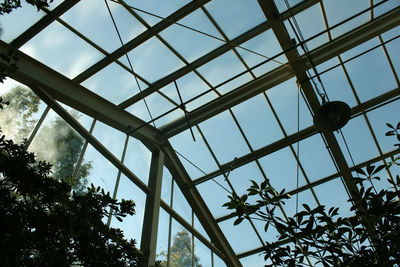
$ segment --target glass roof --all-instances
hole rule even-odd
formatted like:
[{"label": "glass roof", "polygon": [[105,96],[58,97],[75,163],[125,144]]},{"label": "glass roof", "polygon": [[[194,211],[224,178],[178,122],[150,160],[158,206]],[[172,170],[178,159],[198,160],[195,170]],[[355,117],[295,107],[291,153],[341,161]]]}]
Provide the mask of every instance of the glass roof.
[{"label": "glass roof", "polygon": [[[153,153],[160,150],[166,155],[162,171],[161,196],[156,251],[160,260],[166,259],[177,233],[187,231],[192,237],[194,252],[203,266],[263,266],[263,241],[275,241],[277,233],[273,229],[265,232],[262,223],[250,220],[236,227],[230,211],[222,207],[230,193],[244,194],[251,180],[259,182],[268,179],[277,190],[284,189],[312,207],[340,205],[342,215],[348,215],[347,190],[341,174],[344,166],[352,171],[355,166],[365,166],[366,162],[380,162],[398,152],[384,136],[387,122],[397,124],[400,107],[400,2],[396,0],[369,1],[299,0],[286,1],[242,0],[146,1],[131,0],[79,1],[65,1],[53,2],[49,8],[37,11],[26,3],[18,10],[0,17],[1,31],[1,54],[12,48],[20,50],[19,69],[2,84],[2,95],[21,83],[33,90],[43,100],[32,118],[36,126],[26,138],[32,139],[30,150],[38,151],[50,141],[40,140],[55,120],[63,120],[85,140],[80,159],[74,165],[77,173],[85,161],[92,164],[89,181],[114,193],[117,198],[132,198],[136,203],[136,214],[122,223],[112,220],[111,225],[123,229],[126,237],[136,239],[140,249],[141,231],[144,226],[146,196],[149,192]],[[304,81],[299,79],[299,69],[303,69],[316,98],[324,94],[329,101],[345,101],[352,109],[351,120],[332,139],[326,138],[313,125],[314,102],[304,93]],[[297,208],[294,196],[283,207],[283,216],[293,216]],[[281,12],[268,20],[261,6],[261,1]],[[2,119],[2,131],[10,137],[17,131],[17,127]],[[289,54],[294,48],[297,52],[295,58]],[[337,163],[339,157],[344,157],[344,162]],[[295,181],[299,169],[299,183]]]}]

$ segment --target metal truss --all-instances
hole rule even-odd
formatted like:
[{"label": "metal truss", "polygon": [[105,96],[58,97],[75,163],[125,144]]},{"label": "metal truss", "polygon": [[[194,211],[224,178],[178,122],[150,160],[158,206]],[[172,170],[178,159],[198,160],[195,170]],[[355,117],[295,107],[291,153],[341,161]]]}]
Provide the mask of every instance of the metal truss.
[{"label": "metal truss", "polygon": [[[103,59],[93,65],[73,79],[68,78],[41,63],[18,50],[18,68],[10,77],[29,86],[54,110],[106,158],[147,194],[147,199],[141,248],[150,254],[150,261],[154,261],[159,207],[164,209],[203,243],[224,260],[228,266],[243,266],[238,259],[263,251],[262,247],[236,255],[217,223],[233,217],[229,215],[215,219],[198,191],[196,185],[223,174],[227,171],[244,165],[318,133],[314,126],[309,127],[232,161],[221,165],[219,169],[193,181],[183,166],[168,139],[186,130],[192,125],[196,125],[226,110],[295,76],[301,84],[307,100],[313,111],[317,110],[320,104],[305,72],[312,67],[305,57],[299,55],[283,24],[293,14],[297,14],[322,1],[318,0],[303,1],[288,11],[278,14],[275,4],[272,0],[258,1],[268,21],[262,23],[204,55],[190,64],[165,41],[161,41],[187,65],[151,84],[138,77],[147,84],[148,88],[137,94],[128,98],[118,106],[83,87],[81,83],[113,62],[117,63],[133,75],[138,75],[117,60],[152,37],[162,38],[158,34],[173,24],[203,6],[211,0],[196,0],[192,1],[152,27],[145,24],[147,30],[113,52],[108,53],[58,18],[76,4],[80,0],[66,0],[33,25],[8,45],[0,40],[0,53],[6,53],[13,49],[18,49],[54,21],[58,21],[105,55]],[[270,29],[274,32],[288,60],[288,64],[277,68],[188,113],[186,118],[181,118],[159,129],[155,128],[124,109],[141,100],[181,77],[185,75],[243,43]],[[139,140],[151,150],[153,154],[149,182],[147,186],[71,116],[61,106],[57,101],[61,102]],[[388,30],[400,25],[400,6],[311,51],[310,55],[316,65],[338,56],[342,53]],[[188,202],[210,238],[211,243],[164,202],[160,198],[160,187],[163,164],[167,167]],[[295,194],[336,178],[341,177],[350,192],[358,192],[351,180],[354,167],[349,167],[333,133],[322,133],[338,167],[338,173],[307,184],[290,193]],[[392,100],[400,95],[400,89],[396,88],[375,98],[358,105],[351,110],[353,118],[370,110]],[[355,166],[360,167],[382,160],[396,152],[392,151]],[[127,9],[130,8],[121,0],[121,4]],[[7,64],[1,60],[0,67]]]}]

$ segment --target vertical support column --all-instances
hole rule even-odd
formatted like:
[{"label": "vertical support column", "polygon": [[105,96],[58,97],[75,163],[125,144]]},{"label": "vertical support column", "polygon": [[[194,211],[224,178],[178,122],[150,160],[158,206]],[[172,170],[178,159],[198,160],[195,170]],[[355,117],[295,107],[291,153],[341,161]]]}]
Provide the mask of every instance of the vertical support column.
[{"label": "vertical support column", "polygon": [[152,152],[152,158],[150,168],[149,180],[148,185],[150,192],[147,194],[145,210],[140,249],[144,253],[145,257],[145,264],[142,266],[150,267],[154,267],[155,263],[156,248],[158,227],[159,214],[160,204],[161,190],[162,180],[162,174],[164,162],[164,153],[159,150]]}]

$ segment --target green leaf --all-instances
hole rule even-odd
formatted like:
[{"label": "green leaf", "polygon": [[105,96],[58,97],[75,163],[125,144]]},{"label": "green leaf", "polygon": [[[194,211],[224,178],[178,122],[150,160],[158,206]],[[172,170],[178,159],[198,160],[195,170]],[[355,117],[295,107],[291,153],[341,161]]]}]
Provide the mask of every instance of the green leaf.
[{"label": "green leaf", "polygon": [[307,204],[303,204],[303,206],[309,213],[311,210],[310,208]]},{"label": "green leaf", "polygon": [[360,168],[356,168],[355,171],[359,174],[366,176],[366,173]]},{"label": "green leaf", "polygon": [[375,166],[373,165],[367,165],[366,169],[367,167],[367,173],[370,175],[372,175],[373,171],[375,168]]},{"label": "green leaf", "polygon": [[380,165],[374,170],[373,174],[375,174],[379,172],[380,171],[385,168],[386,165]]},{"label": "green leaf", "polygon": [[270,222],[268,220],[264,227],[264,230],[266,233],[269,227]]},{"label": "green leaf", "polygon": [[386,124],[389,128],[394,129],[393,125],[389,124],[391,123],[386,123]]},{"label": "green leaf", "polygon": [[242,217],[240,218],[239,218],[234,221],[234,225],[236,225],[240,224],[243,220],[245,218]]},{"label": "green leaf", "polygon": [[387,131],[385,134],[385,136],[391,136],[395,135],[395,131]]}]

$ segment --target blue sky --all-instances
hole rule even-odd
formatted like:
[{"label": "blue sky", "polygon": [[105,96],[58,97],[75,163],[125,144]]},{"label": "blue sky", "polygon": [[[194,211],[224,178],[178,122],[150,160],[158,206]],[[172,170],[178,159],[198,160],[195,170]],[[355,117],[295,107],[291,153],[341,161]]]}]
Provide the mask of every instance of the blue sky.
[{"label": "blue sky", "polygon": [[[192,162],[180,158],[191,178],[195,179],[218,169],[218,164],[223,164],[297,132],[297,81],[292,78],[242,103],[207,120],[192,128],[196,139],[194,143],[189,129],[169,139],[173,147]],[[84,87],[117,104],[145,89],[152,83],[183,67],[185,63],[163,44],[156,36],[136,48],[128,54],[134,69],[146,81],[139,81],[140,89],[131,74],[114,62],[83,82]],[[331,101],[340,99],[352,107],[400,86],[381,47],[345,64],[345,68],[351,80],[350,84],[343,69],[339,67],[322,74],[321,79]],[[22,47],[23,52],[72,79],[105,56],[75,35],[58,22],[54,22]],[[160,33],[161,37],[173,47],[189,63],[224,44],[224,37],[207,17],[204,10],[199,9],[178,22],[213,36],[214,38],[177,25],[172,25]],[[88,0],[81,2],[60,17],[110,54],[121,45],[103,1]],[[232,50],[178,79],[177,83],[184,102],[247,69]],[[204,7],[224,32],[228,39],[233,39],[266,20],[256,0],[213,0]],[[295,190],[297,163],[292,152],[288,147],[259,159],[260,166],[276,189]],[[314,135],[300,142],[300,161],[308,179],[312,182],[337,172],[319,135]],[[348,122],[342,130],[356,164],[380,155],[363,115]],[[113,220],[112,225],[123,229],[127,237],[133,237],[140,242],[145,195],[122,174],[117,198],[133,198],[137,205],[137,214],[122,223]],[[272,31],[269,30],[240,45],[248,50],[237,48],[237,52],[250,67],[282,51]],[[230,188],[222,175],[196,186],[216,219],[230,212],[222,207]],[[2,41],[10,42],[44,14],[28,6],[0,18],[3,29]],[[233,219],[219,224],[237,254],[263,245],[248,222],[233,227]],[[94,162],[90,181],[112,192],[119,171],[89,144],[84,160]],[[396,102],[367,114],[383,154],[393,149],[391,141],[384,137],[386,122],[397,123],[400,104]],[[124,164],[146,184],[151,154],[139,141],[130,137]],[[323,0],[329,27],[369,6],[370,0]],[[120,5],[109,1],[110,8],[115,18],[124,43],[147,30],[142,24]],[[98,121],[92,134],[117,158],[121,158],[126,135]],[[315,193],[322,205],[348,207],[342,182],[336,179],[315,188]],[[325,29],[321,5],[317,4],[297,15],[297,19],[305,39]],[[265,179],[254,161],[232,171],[228,177],[237,193],[244,193],[250,178],[259,182]],[[184,5],[189,1],[144,1],[130,0],[126,4],[165,17]],[[248,73],[186,105],[190,111],[252,80],[252,76]],[[175,106],[160,94],[154,93],[145,99],[153,118],[171,109]],[[175,184],[173,207],[190,224],[192,210]],[[161,210],[157,252],[167,251],[169,215]],[[397,75],[400,75],[400,40],[396,39],[386,46]],[[368,21],[371,14],[366,14],[332,31],[332,37],[336,37]],[[380,43],[378,37],[341,54],[343,61]],[[254,70],[254,75],[258,77],[286,63],[286,58],[282,56]],[[312,117],[303,100],[300,100],[300,130],[312,126]],[[146,121],[151,120],[144,102],[140,101],[126,110]],[[197,254],[204,266],[211,266],[210,249],[195,240]],[[170,203],[171,175],[164,169],[162,199]],[[175,85],[171,83],[160,89],[161,93],[180,104]],[[154,122],[159,127],[185,115],[180,109]],[[257,266],[263,263],[262,257],[254,255],[241,259],[244,266]],[[391,0],[374,10],[376,16],[399,5],[399,1]],[[299,193],[299,201],[315,206],[316,202],[310,190]],[[328,42],[328,35],[323,35],[307,44],[310,50]],[[264,240],[273,240],[276,232],[263,232],[261,223],[255,223],[256,227]],[[320,72],[340,62],[339,58],[334,58],[316,67]],[[137,12],[151,27],[161,19]],[[400,31],[399,27],[382,34],[383,41],[399,35]],[[293,197],[284,208],[290,216],[295,213],[295,202]],[[93,119],[82,113],[80,121],[85,128],[89,129]],[[2,93],[16,85],[15,81],[7,80],[2,86]],[[172,225],[173,234],[183,228],[175,220]],[[51,111],[43,124],[48,123],[58,115]],[[286,10],[283,0],[275,0],[280,11]],[[208,239],[196,218],[194,225]],[[299,185],[306,185],[305,176],[300,174]],[[349,166],[354,166],[349,155],[345,152]],[[344,150],[342,137],[337,134],[337,139]],[[128,66],[125,55],[118,60]],[[224,265],[215,257],[215,267]],[[294,37],[291,27],[286,23],[289,33]],[[274,111],[281,122],[283,132],[275,116]],[[292,6],[300,1],[288,1]],[[235,118],[242,129],[236,127]],[[55,1],[53,7],[62,1]]]}]

